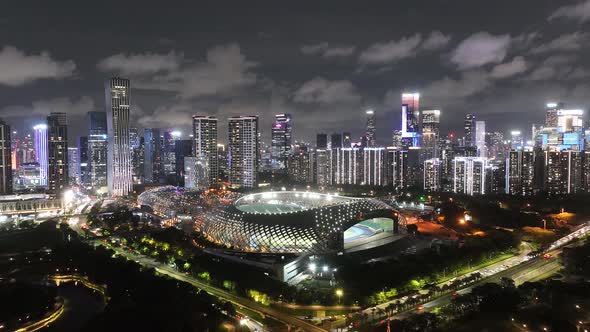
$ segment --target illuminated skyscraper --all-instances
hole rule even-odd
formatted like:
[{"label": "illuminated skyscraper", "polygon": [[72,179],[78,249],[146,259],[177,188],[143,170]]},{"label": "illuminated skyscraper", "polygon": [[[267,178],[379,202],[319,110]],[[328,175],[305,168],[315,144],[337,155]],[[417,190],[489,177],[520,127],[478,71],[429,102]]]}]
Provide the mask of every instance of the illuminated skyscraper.
[{"label": "illuminated skyscraper", "polygon": [[[185,158],[192,156],[193,146],[193,139],[176,139],[175,142],[175,180],[176,184],[180,186],[184,186],[184,169],[185,167],[184,162]],[[207,179],[207,183],[210,181]]]},{"label": "illuminated skyscraper", "polygon": [[511,144],[510,148],[513,150],[523,149],[524,145],[524,140],[521,131],[517,130],[513,130],[512,132],[511,130]]},{"label": "illuminated skyscraper", "polygon": [[559,110],[563,109],[564,105],[564,104],[560,102],[554,103],[556,102],[546,103],[546,109],[545,126],[548,127],[557,127],[558,125],[558,114],[557,114]]},{"label": "illuminated skyscraper", "polygon": [[477,149],[477,156],[484,158],[487,158],[486,136],[486,132],[485,121],[476,121],[475,130],[475,145]]},{"label": "illuminated skyscraper", "polygon": [[285,169],[287,165],[287,161],[291,152],[292,136],[292,118],[290,114],[277,114],[271,129],[271,163],[273,169]]},{"label": "illuminated skyscraper", "polygon": [[467,147],[475,147],[476,145],[476,136],[475,138],[476,132],[476,118],[474,114],[466,114],[464,123],[465,137],[464,145]]},{"label": "illuminated skyscraper", "polygon": [[[182,135],[180,131],[174,130],[168,130],[163,133],[162,146],[162,162],[163,176],[170,177],[175,177],[176,171],[176,163],[175,146],[175,142],[180,139]],[[180,165],[182,169],[185,165]]]},{"label": "illuminated skyscraper", "polygon": [[87,140],[87,157],[88,177],[89,185],[95,190],[107,187],[108,183],[107,178],[108,174],[107,161],[107,112],[88,112],[87,116],[89,128],[89,134]]},{"label": "illuminated skyscraper", "polygon": [[401,149],[402,147],[402,134],[401,130],[394,130],[392,136],[392,147],[397,149]]},{"label": "illuminated skyscraper", "polygon": [[420,118],[419,101],[420,93],[402,93],[402,104],[401,108],[402,114],[402,122],[401,126],[403,145],[416,147],[420,145],[419,141],[420,137]]},{"label": "illuminated skyscraper", "polygon": [[376,121],[376,115],[374,110],[370,109],[365,111],[367,119],[366,122],[366,132],[365,134],[366,146],[371,147],[375,147],[376,145],[376,127],[375,129]]},{"label": "illuminated skyscraper", "polygon": [[160,179],[164,175],[163,171],[162,152],[163,152],[162,145],[162,141],[160,128],[144,128],[144,178],[146,183],[158,183]]},{"label": "illuminated skyscraper", "polygon": [[229,177],[230,185],[235,188],[251,188],[255,187],[257,183],[258,156],[258,116],[240,116],[229,118],[229,124],[228,128],[229,134],[229,169],[230,173]]},{"label": "illuminated skyscraper", "polygon": [[11,152],[11,132],[10,127],[7,123],[0,119],[0,194],[4,195],[12,193],[13,184],[12,175]]},{"label": "illuminated skyscraper", "polygon": [[108,174],[107,178],[109,194],[114,197],[127,196],[132,189],[132,164],[130,144],[130,131],[129,127],[130,111],[130,80],[121,78],[111,78],[105,82],[105,95],[107,118],[108,146],[107,152],[107,158]]},{"label": "illuminated skyscraper", "polygon": [[438,158],[438,148],[440,120],[440,110],[424,110],[422,113],[422,142],[423,152],[426,159]]},{"label": "illuminated skyscraper", "polygon": [[68,147],[68,167],[69,183],[72,185],[76,184],[80,184],[80,165],[79,160],[78,151],[77,147]]},{"label": "illuminated skyscraper", "polygon": [[39,185],[43,187],[47,187],[48,173],[48,143],[47,124],[39,124],[34,127],[35,155],[35,160],[39,165],[40,172],[39,177]]},{"label": "illuminated skyscraper", "polygon": [[48,137],[48,191],[53,194],[58,194],[68,186],[69,181],[69,177],[68,173],[69,169],[68,164],[68,138],[67,117],[66,113],[57,112],[53,112],[47,117]]},{"label": "illuminated skyscraper", "polygon": [[217,186],[219,174],[218,139],[218,121],[217,117],[207,116],[193,115],[193,156],[197,157],[204,156],[207,160],[206,164],[208,168],[207,173],[209,177],[209,185],[214,187]]},{"label": "illuminated skyscraper", "polygon": [[[80,175],[80,179],[81,185],[84,185],[86,187],[90,186],[90,174],[88,142],[88,136],[79,136],[77,142],[78,155],[79,163],[79,167],[78,172]],[[106,185],[106,150],[105,152],[105,187]]]},{"label": "illuminated skyscraper", "polygon": [[583,126],[583,118],[584,112],[580,109],[574,109],[568,110],[560,109],[557,113],[557,126],[560,132],[567,133],[573,132],[577,132],[581,130]]},{"label": "illuminated skyscraper", "polygon": [[347,148],[352,146],[352,136],[350,132],[343,132],[341,138],[342,136],[342,147]]}]

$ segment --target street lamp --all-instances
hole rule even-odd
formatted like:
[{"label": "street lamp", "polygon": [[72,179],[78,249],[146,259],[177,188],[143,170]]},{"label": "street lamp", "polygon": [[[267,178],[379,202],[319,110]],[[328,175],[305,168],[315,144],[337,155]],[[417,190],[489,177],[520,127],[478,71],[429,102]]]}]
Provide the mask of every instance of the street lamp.
[{"label": "street lamp", "polygon": [[336,294],[338,298],[338,303],[340,306],[340,302],[342,295],[343,297],[343,290],[341,289],[337,289],[336,292]]},{"label": "street lamp", "polygon": [[314,273],[315,273],[317,267],[315,263],[310,263],[308,267],[311,272]]}]

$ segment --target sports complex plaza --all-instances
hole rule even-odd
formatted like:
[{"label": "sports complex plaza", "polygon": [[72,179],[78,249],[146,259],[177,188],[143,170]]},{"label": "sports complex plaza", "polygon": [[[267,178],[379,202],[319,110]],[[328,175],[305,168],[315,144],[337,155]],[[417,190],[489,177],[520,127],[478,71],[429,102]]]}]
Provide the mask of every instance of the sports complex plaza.
[{"label": "sports complex plaza", "polygon": [[363,250],[394,241],[405,235],[405,219],[389,205],[379,200],[368,198],[355,198],[329,194],[299,191],[272,191],[248,194],[228,193],[224,195],[185,191],[181,188],[165,186],[143,192],[137,200],[140,205],[149,207],[159,214],[172,218],[190,217],[195,223],[194,228],[210,241],[223,246],[232,252],[270,254],[289,254],[299,257],[306,257],[310,255],[341,254],[351,251]]}]

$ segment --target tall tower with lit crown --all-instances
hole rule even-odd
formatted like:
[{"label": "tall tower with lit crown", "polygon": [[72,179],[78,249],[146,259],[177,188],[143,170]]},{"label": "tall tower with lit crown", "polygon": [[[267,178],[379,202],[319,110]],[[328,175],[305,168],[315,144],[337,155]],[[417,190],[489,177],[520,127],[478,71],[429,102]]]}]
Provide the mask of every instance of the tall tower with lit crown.
[{"label": "tall tower with lit crown", "polygon": [[132,165],[130,143],[130,128],[129,124],[130,114],[130,80],[122,78],[112,78],[105,81],[105,99],[107,118],[108,146],[107,153],[108,174],[107,178],[109,194],[114,197],[127,196],[132,189]]},{"label": "tall tower with lit crown", "polygon": [[409,146],[416,147],[420,146],[420,116],[419,105],[420,93],[402,93],[402,103],[401,107],[402,115],[401,123],[402,137],[402,143],[407,147]]}]

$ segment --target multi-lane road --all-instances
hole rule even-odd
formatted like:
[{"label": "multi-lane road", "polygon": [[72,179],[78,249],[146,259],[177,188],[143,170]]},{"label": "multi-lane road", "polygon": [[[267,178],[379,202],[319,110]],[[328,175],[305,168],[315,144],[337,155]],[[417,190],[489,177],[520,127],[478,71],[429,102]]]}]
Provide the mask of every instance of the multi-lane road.
[{"label": "multi-lane road", "polygon": [[260,314],[269,316],[290,326],[304,331],[317,332],[327,332],[323,329],[296,317],[280,311],[276,309],[236,295],[203,282],[191,276],[178,271],[166,265],[156,261],[148,257],[130,252],[117,247],[113,247],[103,243],[95,242],[106,246],[127,259],[135,261],[143,266],[153,268],[159,273],[181,281],[189,283],[196,287],[205,291],[214,296],[224,300],[229,301],[239,306],[245,307]]},{"label": "multi-lane road", "polygon": [[[540,279],[547,275],[560,269],[561,265],[556,257],[562,252],[562,247],[571,241],[584,235],[590,233],[590,224],[586,224],[575,231],[556,241],[543,254],[533,258],[522,254],[501,262],[495,264],[479,271],[483,277],[480,281],[463,288],[455,292],[455,294],[464,294],[470,292],[474,287],[491,282],[498,282],[504,277],[512,279],[517,285],[530,281],[535,281]],[[453,298],[453,293],[448,293],[424,304],[419,308],[423,311],[431,311],[436,308],[450,303]],[[411,310],[393,316],[392,319],[402,319],[417,311]]]}]

